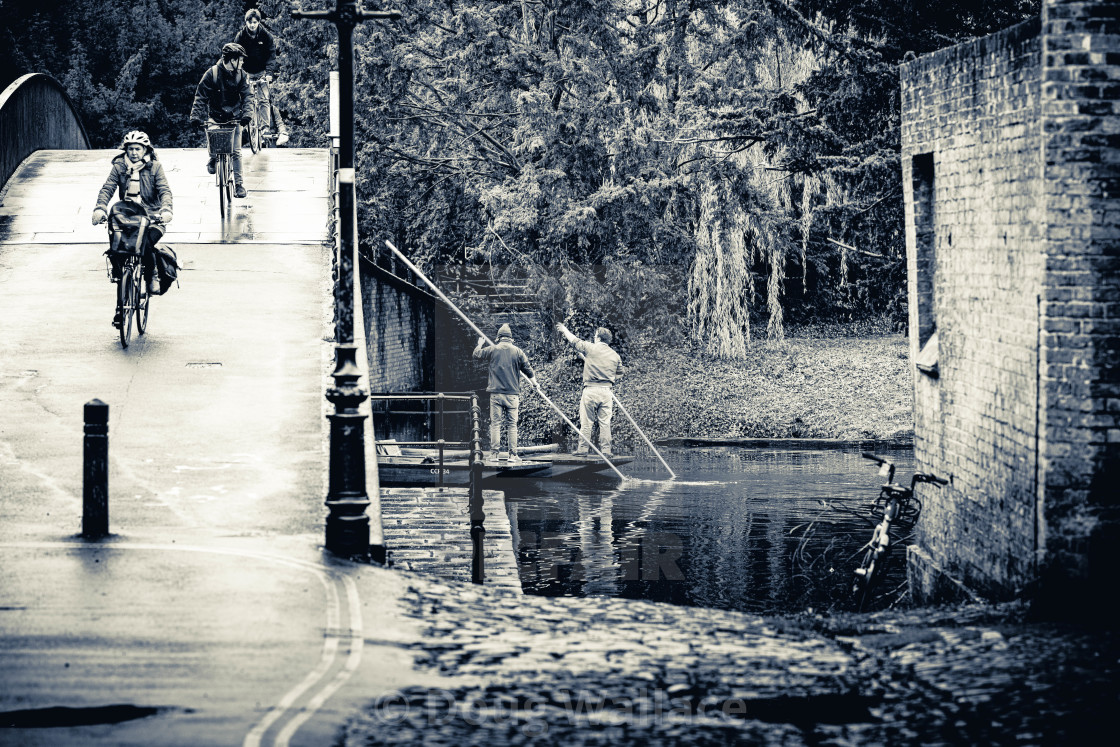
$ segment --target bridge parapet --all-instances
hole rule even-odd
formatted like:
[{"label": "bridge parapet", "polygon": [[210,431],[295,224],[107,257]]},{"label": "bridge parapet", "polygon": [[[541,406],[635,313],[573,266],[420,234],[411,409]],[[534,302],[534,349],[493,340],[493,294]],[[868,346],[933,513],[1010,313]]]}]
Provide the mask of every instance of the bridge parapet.
[{"label": "bridge parapet", "polygon": [[5,183],[24,159],[39,149],[82,150],[90,148],[89,137],[72,101],[61,84],[51,76],[41,73],[31,73],[16,79],[0,96],[0,184]]}]

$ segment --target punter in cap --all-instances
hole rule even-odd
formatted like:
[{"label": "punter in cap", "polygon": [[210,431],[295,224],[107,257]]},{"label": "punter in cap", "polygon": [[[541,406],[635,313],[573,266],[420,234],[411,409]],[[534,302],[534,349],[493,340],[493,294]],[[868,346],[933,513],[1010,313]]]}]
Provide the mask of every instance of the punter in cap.
[{"label": "punter in cap", "polygon": [[487,390],[490,394],[490,458],[497,458],[500,448],[503,422],[506,426],[511,463],[521,462],[517,455],[518,435],[517,429],[520,394],[520,373],[531,379],[534,373],[524,352],[514,344],[511,330],[508,324],[502,324],[497,331],[497,344],[487,345],[485,337],[479,337],[472,357],[489,362],[489,377]]}]

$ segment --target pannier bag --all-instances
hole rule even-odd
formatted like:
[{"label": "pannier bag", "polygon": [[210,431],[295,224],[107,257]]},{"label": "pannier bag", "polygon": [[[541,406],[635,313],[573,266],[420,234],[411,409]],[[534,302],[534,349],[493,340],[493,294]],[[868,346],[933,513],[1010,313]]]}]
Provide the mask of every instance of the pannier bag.
[{"label": "pannier bag", "polygon": [[159,282],[157,295],[162,295],[168,291],[172,284],[178,284],[178,273],[180,269],[175,251],[170,247],[163,245],[158,245],[153,248],[154,266]]}]

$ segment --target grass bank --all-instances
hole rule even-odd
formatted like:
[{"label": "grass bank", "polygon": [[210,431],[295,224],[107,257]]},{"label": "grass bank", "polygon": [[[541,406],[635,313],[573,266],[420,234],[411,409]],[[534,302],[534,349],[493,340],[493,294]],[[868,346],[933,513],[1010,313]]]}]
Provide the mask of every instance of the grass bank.
[{"label": "grass bank", "polygon": [[[912,394],[907,339],[900,335],[841,337],[808,334],[790,338],[781,344],[755,341],[746,361],[724,362],[687,348],[671,347],[623,357],[629,371],[615,391],[623,406],[650,438],[761,438],[906,439],[912,436]],[[542,389],[577,426],[581,363],[567,348],[554,361],[535,365]],[[550,440],[553,434],[569,430],[535,392],[524,393],[520,426],[524,443]],[[616,412],[612,422],[620,447],[630,445],[640,438],[622,413]]]}]

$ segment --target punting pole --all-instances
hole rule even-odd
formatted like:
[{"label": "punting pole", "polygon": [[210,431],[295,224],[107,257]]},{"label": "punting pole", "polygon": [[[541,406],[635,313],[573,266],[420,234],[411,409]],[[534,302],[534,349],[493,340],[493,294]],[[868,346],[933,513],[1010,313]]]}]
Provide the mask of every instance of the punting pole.
[{"label": "punting pole", "polygon": [[674,472],[665,461],[660,453],[642,430],[634,420],[618,398],[614,393],[612,388],[612,396],[615,402],[642,437],[645,442],[662,463],[669,473],[672,479],[677,478]]},{"label": "punting pole", "polygon": [[[438,297],[442,300],[466,322],[479,336],[484,338],[489,344],[493,344],[492,340],[486,335],[423,273],[389,241],[385,239],[386,246],[415,274],[429,286]],[[537,392],[560,416],[569,427],[578,434],[579,430],[563,413],[543,391],[534,379],[528,377],[522,372],[521,377],[531,383]],[[609,459],[593,444],[588,445],[607,463],[622,480],[627,479]]]}]

